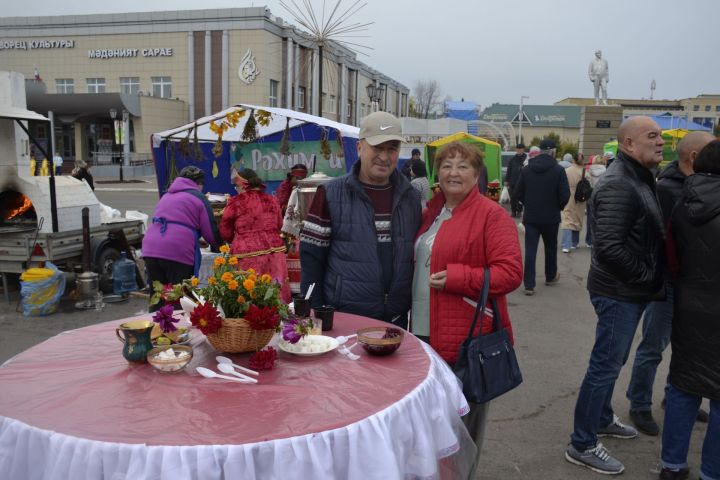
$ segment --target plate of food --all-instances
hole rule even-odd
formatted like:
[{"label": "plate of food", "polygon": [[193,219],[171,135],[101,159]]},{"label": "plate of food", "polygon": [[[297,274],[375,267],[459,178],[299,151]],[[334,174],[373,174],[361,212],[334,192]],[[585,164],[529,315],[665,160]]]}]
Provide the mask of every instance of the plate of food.
[{"label": "plate of food", "polygon": [[153,346],[180,345],[185,345],[189,343],[191,338],[191,333],[189,329],[185,327],[178,327],[176,331],[173,332],[163,333],[159,325],[155,324],[151,333],[151,337]]},{"label": "plate of food", "polygon": [[293,354],[303,356],[314,356],[321,355],[336,349],[338,347],[338,343],[336,339],[332,337],[321,335],[308,335],[301,338],[298,342],[294,344],[281,340],[279,341],[278,346],[282,351]]}]

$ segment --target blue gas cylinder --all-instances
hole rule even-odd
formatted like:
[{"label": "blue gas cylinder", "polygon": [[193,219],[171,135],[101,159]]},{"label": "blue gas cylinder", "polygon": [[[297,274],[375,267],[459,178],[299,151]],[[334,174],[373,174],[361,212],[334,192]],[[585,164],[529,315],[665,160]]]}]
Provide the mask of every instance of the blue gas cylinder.
[{"label": "blue gas cylinder", "polygon": [[126,257],[126,253],[123,251],[120,258],[113,263],[113,294],[122,294],[137,290],[136,276],[135,271],[135,263]]}]

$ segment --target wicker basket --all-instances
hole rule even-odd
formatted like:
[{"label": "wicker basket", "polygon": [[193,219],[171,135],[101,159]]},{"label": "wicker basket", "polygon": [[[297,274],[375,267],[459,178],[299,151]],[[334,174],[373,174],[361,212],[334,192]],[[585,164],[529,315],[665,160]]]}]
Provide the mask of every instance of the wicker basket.
[{"label": "wicker basket", "polygon": [[233,353],[254,352],[263,349],[270,341],[274,333],[274,329],[260,330],[252,330],[246,320],[242,318],[226,318],[222,320],[222,326],[217,332],[205,335],[214,348],[222,352]]}]

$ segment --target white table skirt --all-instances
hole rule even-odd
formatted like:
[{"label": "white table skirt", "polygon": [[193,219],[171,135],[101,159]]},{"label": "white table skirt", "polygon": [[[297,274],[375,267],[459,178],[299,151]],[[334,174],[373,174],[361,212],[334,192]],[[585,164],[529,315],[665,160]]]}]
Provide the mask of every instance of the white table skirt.
[{"label": "white table skirt", "polygon": [[446,364],[431,348],[424,346],[431,359],[429,373],[424,381],[397,403],[361,421],[336,429],[308,435],[251,444],[194,446],[152,446],[94,441],[41,429],[7,417],[0,418],[0,477],[15,480],[27,479],[68,480],[88,479],[123,480],[152,479],[166,480],[259,479],[305,480],[328,479],[439,479],[439,460],[452,455],[463,471],[472,462],[476,449],[459,417],[469,411],[458,381]]}]

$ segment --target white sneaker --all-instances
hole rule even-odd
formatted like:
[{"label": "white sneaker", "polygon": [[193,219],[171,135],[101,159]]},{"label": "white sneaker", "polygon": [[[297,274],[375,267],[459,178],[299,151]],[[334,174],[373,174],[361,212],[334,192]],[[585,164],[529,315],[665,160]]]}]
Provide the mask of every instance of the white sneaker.
[{"label": "white sneaker", "polygon": [[563,248],[562,251],[564,253],[569,253],[570,251],[569,249],[565,248]]}]

